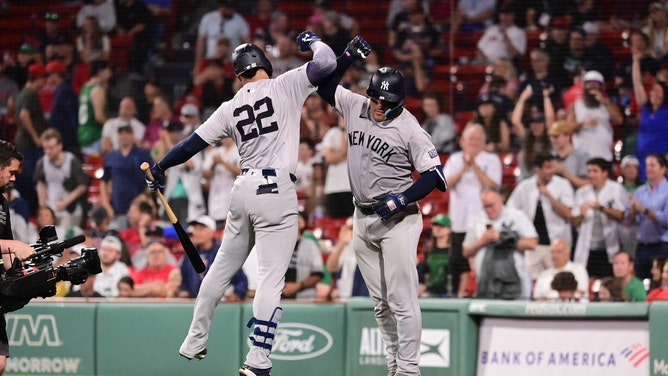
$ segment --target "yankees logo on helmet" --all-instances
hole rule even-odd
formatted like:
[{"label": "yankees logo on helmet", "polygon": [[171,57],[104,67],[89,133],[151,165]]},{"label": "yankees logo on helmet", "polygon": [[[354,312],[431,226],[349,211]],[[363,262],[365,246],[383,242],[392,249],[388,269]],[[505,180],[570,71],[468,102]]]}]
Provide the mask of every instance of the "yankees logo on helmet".
[{"label": "yankees logo on helmet", "polygon": [[389,90],[389,82],[387,81],[382,81],[381,84],[381,90]]}]

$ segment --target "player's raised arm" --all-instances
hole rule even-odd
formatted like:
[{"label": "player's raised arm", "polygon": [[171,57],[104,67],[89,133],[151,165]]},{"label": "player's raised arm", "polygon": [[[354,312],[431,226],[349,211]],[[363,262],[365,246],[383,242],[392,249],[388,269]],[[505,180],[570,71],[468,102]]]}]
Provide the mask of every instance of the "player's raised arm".
[{"label": "player's raised arm", "polygon": [[336,69],[336,57],[333,51],[329,46],[322,42],[320,38],[312,31],[307,30],[302,32],[298,35],[296,40],[298,44],[300,51],[304,52],[311,48],[314,54],[312,61],[308,63],[306,71],[309,80],[314,86],[318,86],[320,82],[331,74]]},{"label": "player's raised arm", "polygon": [[345,72],[356,59],[366,59],[371,51],[371,47],[361,36],[357,35],[349,42],[343,54],[336,59],[336,69],[328,76],[319,83],[317,93],[331,105],[335,107],[335,94],[336,88]]}]

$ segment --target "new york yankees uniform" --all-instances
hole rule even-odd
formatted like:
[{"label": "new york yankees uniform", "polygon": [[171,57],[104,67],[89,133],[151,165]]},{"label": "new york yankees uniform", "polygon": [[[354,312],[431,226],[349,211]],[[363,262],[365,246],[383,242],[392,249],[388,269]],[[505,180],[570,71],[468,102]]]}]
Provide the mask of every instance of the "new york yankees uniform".
[{"label": "new york yankees uniform", "polygon": [[345,119],[348,142],[348,169],[350,184],[356,205],[353,244],[360,269],[375,305],[375,316],[388,352],[387,363],[391,374],[420,375],[418,367],[422,324],[418,298],[418,277],[416,267],[416,252],[422,228],[422,218],[416,202],[409,204],[402,210],[384,222],[369,206],[388,193],[404,192],[414,184],[412,170],[423,172],[440,165],[438,155],[428,133],[422,129],[416,118],[405,109],[396,118],[378,123],[374,120],[369,108],[369,99],[338,86],[335,93],[335,107]]},{"label": "new york yankees uniform", "polygon": [[259,263],[259,283],[253,306],[255,330],[251,338],[253,345],[245,363],[260,369],[272,368],[268,357],[281,313],[279,305],[284,276],[289,264],[297,237],[298,225],[298,206],[293,174],[296,170],[301,109],[306,97],[315,90],[306,73],[306,64],[274,79],[266,79],[248,83],[229,101],[222,104],[195,132],[203,140],[212,145],[225,136],[233,137],[238,147],[242,172],[234,183],[222,244],[208,273],[203,280],[195,305],[194,315],[187,337],[181,347],[181,353],[196,354],[205,349],[214,310],[228,286],[231,279],[243,264],[251,248],[256,245]]}]

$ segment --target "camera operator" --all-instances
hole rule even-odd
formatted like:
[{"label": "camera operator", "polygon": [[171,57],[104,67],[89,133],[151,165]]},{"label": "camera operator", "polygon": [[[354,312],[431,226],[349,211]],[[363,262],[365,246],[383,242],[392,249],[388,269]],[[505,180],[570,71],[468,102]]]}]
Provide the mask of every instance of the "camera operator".
[{"label": "camera operator", "polygon": [[[15,257],[22,261],[27,260],[30,255],[34,254],[35,250],[25,243],[13,239],[8,204],[3,195],[0,194],[0,250],[5,269],[10,268]],[[0,140],[0,192],[3,192],[16,179],[23,156],[15,146],[3,140]],[[6,358],[9,354],[9,347],[4,316],[3,314],[0,319],[0,376],[4,374],[6,362]]]}]

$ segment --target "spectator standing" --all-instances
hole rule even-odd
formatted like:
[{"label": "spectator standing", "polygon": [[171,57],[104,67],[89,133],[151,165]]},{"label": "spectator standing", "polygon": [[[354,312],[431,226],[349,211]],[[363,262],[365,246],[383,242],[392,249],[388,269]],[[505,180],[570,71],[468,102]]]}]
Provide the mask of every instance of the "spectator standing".
[{"label": "spectator standing", "polygon": [[166,244],[160,240],[153,240],[147,244],[147,266],[140,270],[136,271],[132,274],[132,278],[135,282],[134,296],[141,297],[173,297],[177,296],[182,280],[181,274],[178,267],[168,263],[168,254],[170,251]]},{"label": "spectator standing", "polygon": [[573,225],[578,229],[578,236],[573,261],[586,265],[588,274],[592,277],[603,277],[612,276],[612,263],[614,254],[619,250],[619,232],[620,222],[623,218],[625,209],[628,205],[628,197],[623,187],[618,183],[609,179],[610,163],[602,158],[592,158],[587,163],[587,168],[590,184],[576,190],[572,216]]},{"label": "spectator standing", "polygon": [[515,17],[513,10],[510,6],[504,6],[499,9],[498,14],[499,22],[487,28],[477,44],[478,54],[479,59],[487,63],[492,63],[501,58],[507,58],[518,62],[525,55],[527,44],[527,39],[526,32],[515,24]]},{"label": "spectator standing", "polygon": [[37,183],[36,189],[40,206],[48,206],[53,210],[60,226],[67,230],[75,226],[81,226],[83,218],[87,209],[87,194],[90,177],[83,171],[81,163],[73,153],[64,150],[63,146],[62,137],[56,129],[49,128],[40,136],[45,155],[37,161],[34,178]]},{"label": "spectator standing", "polygon": [[294,39],[288,35],[280,34],[275,36],[275,44],[272,49],[272,54],[268,55],[274,71],[273,76],[276,77],[290,70],[298,67],[304,64],[306,62],[296,55],[297,51],[297,46]]},{"label": "spectator standing", "polygon": [[98,274],[94,284],[94,290],[104,297],[116,297],[119,295],[118,284],[123,277],[130,275],[130,271],[127,265],[120,261],[122,246],[121,240],[113,235],[110,235],[103,238],[99,247],[99,252],[100,262],[102,269],[102,273]]},{"label": "spectator standing", "polygon": [[[513,110],[511,118],[512,125],[518,139],[525,138],[521,142],[521,149],[518,156],[519,161],[520,173],[518,180],[520,181],[533,175],[533,161],[535,156],[541,153],[551,151],[552,148],[550,142],[547,129],[547,125],[553,123],[555,117],[554,110],[549,94],[549,89],[543,89],[543,104],[544,112],[540,112],[535,106],[529,109],[525,105],[533,95],[533,90],[531,86],[527,86],[522,92]],[[523,133],[527,127],[526,137],[521,137],[517,133]],[[528,122],[528,127],[524,126]]]},{"label": "spectator standing", "polygon": [[81,27],[81,34],[76,38],[76,43],[79,60],[85,64],[90,64],[95,61],[101,60],[105,61],[109,60],[110,56],[111,46],[109,38],[102,29],[97,18],[90,16],[85,19],[83,24]]},{"label": "spectator standing", "polygon": [[589,156],[585,151],[574,149],[571,140],[572,126],[566,121],[557,121],[550,126],[549,131],[550,139],[553,151],[557,159],[556,174],[567,179],[575,190],[588,184],[587,175],[587,163]]},{"label": "spectator standing", "polygon": [[614,277],[621,280],[626,298],[627,301],[634,302],[642,302],[646,300],[647,294],[642,281],[634,275],[634,260],[632,255],[624,251],[619,251],[614,255],[613,264],[613,271]]},{"label": "spectator standing", "polygon": [[198,35],[195,50],[195,67],[198,67],[201,59],[214,57],[216,52],[216,44],[220,36],[226,36],[230,42],[230,46],[236,47],[241,44],[250,42],[250,31],[247,23],[243,16],[235,11],[235,0],[218,0],[218,9],[205,14],[201,20],[198,29]]},{"label": "spectator standing", "polygon": [[457,9],[454,16],[454,20],[452,23],[452,27],[455,31],[466,32],[471,32],[480,31],[492,24],[496,2],[495,0],[484,0],[480,1],[474,0],[460,0],[457,4]]},{"label": "spectator standing", "polygon": [[576,294],[585,299],[588,299],[589,285],[589,277],[584,265],[574,263],[570,260],[571,248],[571,244],[563,240],[557,239],[551,243],[551,260],[553,266],[541,272],[536,281],[533,291],[532,296],[534,300],[542,300],[553,301],[558,298],[557,291],[552,288],[551,283],[557,273],[565,271],[570,272],[574,275],[577,285]]},{"label": "spectator standing", "polygon": [[353,200],[353,196],[348,178],[348,170],[346,160],[347,154],[348,138],[341,121],[341,125],[333,125],[324,136],[322,142],[322,147],[327,167],[327,171],[325,179],[324,192],[328,217],[335,218],[346,218],[352,215],[354,210]]},{"label": "spectator standing", "polygon": [[450,196],[449,215],[452,225],[453,269],[453,291],[460,291],[460,276],[470,271],[467,263],[457,259],[462,257],[462,244],[467,231],[473,224],[476,217],[483,213],[483,207],[479,193],[483,187],[491,186],[496,187],[501,186],[502,176],[502,169],[501,162],[498,156],[484,150],[485,142],[485,131],[481,125],[473,124],[466,127],[463,132],[460,143],[462,150],[451,155],[444,165],[443,171],[449,186]]},{"label": "spectator standing", "polygon": [[164,127],[167,126],[173,117],[171,106],[167,98],[163,96],[156,96],[152,101],[152,106],[151,121],[147,123],[142,142],[143,148],[148,150],[152,150],[159,139]]},{"label": "spectator standing", "polygon": [[573,189],[567,180],[555,175],[555,157],[548,153],[541,153],[536,156],[533,163],[535,175],[518,183],[509,198],[506,204],[509,208],[514,208],[522,212],[531,220],[538,234],[538,244],[532,252],[525,253],[525,263],[531,275],[532,280],[536,280],[542,271],[553,266],[550,251],[551,245],[554,241],[559,239],[571,244],[571,230],[570,221],[574,195]]},{"label": "spectator standing", "polygon": [[358,268],[353,246],[352,242],[353,234],[353,220],[350,216],[344,224],[339,228],[338,237],[335,244],[326,261],[326,266],[329,272],[333,274],[339,274],[336,278],[336,289],[332,297],[342,299],[348,299],[353,296],[353,289],[355,274]]},{"label": "spectator standing", "polygon": [[444,112],[445,105],[442,94],[436,90],[425,93],[422,99],[422,109],[425,115],[425,119],[421,126],[431,137],[435,147],[440,154],[450,154],[455,150],[456,144],[456,128],[452,116]]},{"label": "spectator standing", "polygon": [[475,218],[465,237],[463,245],[463,256],[469,258],[474,257],[474,263],[477,274],[477,290],[476,297],[480,298],[509,300],[530,298],[531,283],[530,276],[524,264],[524,257],[523,252],[533,251],[538,243],[538,235],[533,225],[523,212],[504,206],[502,195],[495,188],[484,188],[480,194],[484,212]]},{"label": "spectator standing", "polygon": [[79,100],[78,139],[83,155],[94,155],[99,154],[101,147],[101,142],[102,128],[107,119],[106,111],[108,83],[113,75],[113,73],[107,62],[102,60],[96,60],[91,65],[91,72],[92,76],[82,88],[79,94]]},{"label": "spectator standing", "polygon": [[304,231],[306,226],[307,214],[303,211],[299,213],[298,235],[296,244],[285,277],[285,285],[282,292],[282,298],[285,299],[313,300],[316,296],[316,286],[324,277],[322,255],[318,243],[312,238],[304,235]]},{"label": "spectator standing", "polygon": [[128,96],[121,99],[118,112],[118,117],[107,120],[104,124],[102,129],[101,144],[101,153],[104,155],[108,154],[112,151],[119,149],[118,132],[118,128],[129,124],[131,127],[135,136],[138,147],[143,138],[145,131],[145,125],[135,117],[137,111],[135,102],[133,98]]},{"label": "spectator standing", "polygon": [[114,5],[114,0],[91,0],[81,8],[77,14],[76,21],[77,27],[82,28],[87,18],[95,18],[98,22],[102,31],[106,34],[112,31],[116,24],[116,13]]},{"label": "spectator standing", "polygon": [[61,45],[66,44],[71,46],[72,42],[71,36],[68,32],[61,30],[59,26],[60,18],[59,13],[52,11],[47,11],[44,15],[44,28],[39,31],[37,36],[39,52],[44,56],[44,61],[49,62],[54,59],[63,59],[64,57],[61,51],[59,51]]},{"label": "spectator standing", "polygon": [[574,125],[572,139],[574,148],[587,151],[591,157],[600,157],[609,161],[613,160],[612,149],[613,137],[614,133],[613,126],[622,125],[623,119],[621,112],[615,103],[604,96],[605,84],[603,76],[597,71],[587,71],[584,76],[583,81],[584,88],[583,97],[575,102],[569,109],[567,121]]},{"label": "spectator standing", "polygon": [[9,128],[14,128],[15,124],[10,124],[10,120],[13,116],[13,106],[16,97],[19,92],[19,88],[15,81],[6,75],[6,63],[4,59],[0,59],[0,139],[10,140],[13,135],[13,130]]},{"label": "spectator standing", "polygon": [[562,89],[554,85],[554,79],[549,70],[550,63],[552,57],[546,50],[540,49],[535,49],[530,52],[530,69],[521,77],[521,81],[519,91],[522,92],[527,86],[531,86],[533,94],[531,104],[542,110],[543,102],[544,104],[543,90],[554,87],[550,94],[553,105],[560,103],[559,93],[557,91]]},{"label": "spectator standing", "polygon": [[208,213],[216,222],[217,228],[224,228],[230,204],[232,189],[237,176],[241,173],[240,162],[241,162],[238,149],[232,138],[227,137],[220,141],[218,145],[206,153],[202,167],[202,173],[203,177],[209,180],[209,186],[213,188],[209,190],[208,201]]},{"label": "spectator standing", "polygon": [[28,69],[31,65],[38,62],[38,57],[37,52],[34,46],[28,43],[23,43],[17,51],[16,60],[13,59],[11,54],[4,54],[5,72],[8,77],[15,81],[19,88],[23,88],[27,82],[29,74]]},{"label": "spectator standing", "polygon": [[649,154],[646,158],[645,166],[647,178],[647,183],[637,188],[630,201],[630,206],[627,216],[629,222],[637,224],[638,228],[637,237],[637,249],[635,250],[636,272],[639,278],[644,279],[650,277],[651,260],[658,256],[668,256],[668,181],[666,181],[667,163],[662,154]]},{"label": "spectator standing", "polygon": [[116,4],[115,10],[117,18],[117,22],[114,29],[115,34],[122,37],[130,35],[133,39],[131,67],[135,72],[142,72],[144,63],[147,57],[148,41],[148,25],[151,19],[151,15],[147,7],[144,2],[137,0],[119,0]]},{"label": "spectator standing", "polygon": [[486,94],[479,98],[477,102],[476,115],[472,122],[473,123],[481,124],[484,128],[486,132],[486,151],[499,153],[509,150],[510,146],[510,131],[508,123],[505,119],[505,115],[499,110],[500,104],[497,97],[490,94]]},{"label": "spectator standing", "polygon": [[590,61],[593,67],[586,67],[591,68],[595,67],[604,77],[613,77],[615,68],[615,59],[609,47],[600,41],[600,33],[598,24],[595,22],[585,22],[582,29],[586,32],[584,44],[589,53]]},{"label": "spectator standing", "polygon": [[193,93],[201,100],[205,119],[217,108],[221,101],[229,100],[234,94],[234,90],[235,78],[230,57],[231,46],[228,37],[222,36],[218,40],[216,46],[216,52],[214,56],[201,60],[196,69],[193,79],[194,88]]},{"label": "spectator standing", "polygon": [[[639,161],[634,155],[626,155],[622,160],[620,164],[622,181],[621,182],[627,192],[632,207],[633,205],[633,199],[636,189],[640,186],[639,177]],[[631,222],[629,216],[629,208],[625,214],[625,218],[622,223],[621,231],[620,235],[621,249],[626,251],[635,257],[638,239],[637,217],[635,222]],[[635,270],[639,270],[637,266]]]},{"label": "spectator standing", "polygon": [[649,40],[649,47],[650,55],[658,60],[663,60],[668,52],[668,15],[666,9],[662,3],[657,1],[650,4],[649,7],[649,16],[647,20],[647,25],[642,29],[643,33],[647,35]]},{"label": "spectator standing", "polygon": [[80,154],[80,149],[77,139],[78,115],[78,98],[71,85],[65,78],[67,73],[65,64],[60,60],[53,60],[46,65],[47,81],[50,86],[55,88],[53,95],[53,103],[48,121],[49,127],[56,129],[62,136],[64,150],[71,152],[77,156]]}]

